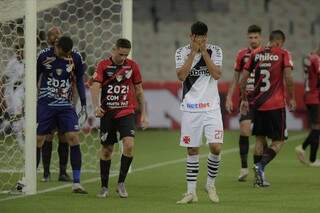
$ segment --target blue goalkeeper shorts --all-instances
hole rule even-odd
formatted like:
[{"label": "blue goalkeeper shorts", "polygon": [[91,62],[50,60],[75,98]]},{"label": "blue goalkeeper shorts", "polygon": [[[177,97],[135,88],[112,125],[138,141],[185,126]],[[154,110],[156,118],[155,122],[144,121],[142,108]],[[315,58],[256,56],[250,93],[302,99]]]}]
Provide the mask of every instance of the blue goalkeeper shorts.
[{"label": "blue goalkeeper shorts", "polygon": [[50,134],[54,129],[58,129],[58,131],[62,133],[79,131],[78,117],[74,108],[72,107],[53,107],[37,105],[37,135],[43,135]]}]

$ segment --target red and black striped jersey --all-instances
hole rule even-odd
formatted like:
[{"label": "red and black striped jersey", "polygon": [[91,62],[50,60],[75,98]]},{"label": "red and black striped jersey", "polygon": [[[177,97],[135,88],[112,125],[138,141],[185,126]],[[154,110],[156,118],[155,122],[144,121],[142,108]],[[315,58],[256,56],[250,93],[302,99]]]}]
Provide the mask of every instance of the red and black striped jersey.
[{"label": "red and black striped jersey", "polygon": [[112,111],[115,112],[115,118],[123,117],[134,112],[136,106],[136,102],[135,91],[134,85],[142,83],[142,79],[139,67],[133,60],[126,59],[122,65],[118,65],[113,62],[111,57],[100,61],[93,76],[93,80],[102,84],[101,91],[101,107],[108,112]]},{"label": "red and black striped jersey", "polygon": [[307,57],[304,58],[303,63],[304,77],[305,83],[304,81],[305,94],[304,99],[306,104],[319,104],[320,102],[319,97],[320,93],[319,91],[318,84],[320,72],[320,57],[318,54],[314,53],[310,53]]},{"label": "red and black striped jersey", "polygon": [[277,109],[285,107],[285,99],[284,76],[284,69],[287,67],[293,68],[293,65],[290,53],[286,50],[278,47],[262,47],[264,48],[259,48],[253,51],[251,55],[249,60],[243,68],[251,73],[254,73],[255,82],[254,83],[254,90],[251,95],[251,106],[258,110],[270,110]]}]

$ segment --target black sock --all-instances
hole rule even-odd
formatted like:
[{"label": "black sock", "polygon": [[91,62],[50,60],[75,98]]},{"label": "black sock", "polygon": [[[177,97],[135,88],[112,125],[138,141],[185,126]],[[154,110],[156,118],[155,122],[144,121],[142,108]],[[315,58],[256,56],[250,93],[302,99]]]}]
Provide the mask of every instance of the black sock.
[{"label": "black sock", "polygon": [[80,183],[81,164],[81,154],[80,145],[73,145],[75,146],[70,146],[70,153],[71,165],[73,172],[73,182],[76,183]]},{"label": "black sock", "polygon": [[133,157],[129,157],[122,155],[121,158],[121,163],[119,176],[118,183],[120,183],[124,182],[128,172],[130,166],[133,159]]},{"label": "black sock", "polygon": [[302,145],[303,150],[306,150],[307,146],[311,144],[313,142],[311,141],[317,140],[318,134],[317,135],[317,130],[313,129],[312,129],[309,134],[305,140]]},{"label": "black sock", "polygon": [[69,149],[69,144],[67,143],[63,143],[59,141],[58,149],[59,161],[60,171],[60,175],[65,175],[66,173],[67,165],[68,161]]},{"label": "black sock", "polygon": [[111,162],[111,160],[104,160],[100,159],[100,167],[101,183],[101,187],[105,187],[108,188],[109,174]]},{"label": "black sock", "polygon": [[37,147],[36,152],[36,168],[38,168],[40,162],[41,148]]},{"label": "black sock", "polygon": [[43,146],[42,147],[42,160],[44,171],[44,177],[48,177],[50,174],[50,165],[52,150],[52,141],[45,141]]},{"label": "black sock", "polygon": [[248,168],[247,155],[248,157],[249,147],[249,138],[248,136],[244,136],[240,135],[239,140],[239,147],[241,162],[241,167],[244,168]]},{"label": "black sock", "polygon": [[261,161],[262,155],[255,155],[253,156],[254,160],[254,164],[255,164]]},{"label": "black sock", "polygon": [[310,156],[309,158],[310,162],[314,162],[316,160],[318,148],[319,146],[319,130],[311,130],[314,131],[316,135],[313,139],[310,144]]},{"label": "black sock", "polygon": [[276,156],[276,152],[272,149],[271,148],[267,148],[264,152],[261,159],[260,163],[263,169],[264,169],[265,166]]}]

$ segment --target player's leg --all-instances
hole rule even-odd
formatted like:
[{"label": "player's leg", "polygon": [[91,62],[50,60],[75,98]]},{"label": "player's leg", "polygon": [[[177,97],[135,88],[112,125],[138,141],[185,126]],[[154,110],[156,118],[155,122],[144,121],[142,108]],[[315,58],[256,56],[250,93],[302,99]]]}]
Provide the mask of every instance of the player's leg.
[{"label": "player's leg", "polygon": [[43,177],[42,181],[44,182],[48,182],[50,179],[50,167],[52,151],[52,143],[54,135],[54,132],[51,132],[53,133],[47,135],[44,143],[42,147],[41,154],[42,152],[42,158],[43,168],[44,170]]},{"label": "player's leg", "polygon": [[254,151],[253,160],[254,164],[256,164],[261,161],[261,160],[263,153],[264,150],[267,149],[268,146],[267,141],[265,136],[256,136],[256,139]]},{"label": "player's leg", "polygon": [[307,105],[308,118],[311,129],[307,137],[303,143],[303,144],[296,147],[295,146],[295,151],[298,159],[301,163],[306,164],[307,162],[305,158],[305,151],[308,146],[311,145],[310,148],[310,161],[311,163],[315,161],[315,157],[314,152],[315,154],[317,149],[318,143],[318,132],[316,127],[315,127],[318,115],[317,116],[318,109],[318,105],[313,105],[309,104],[311,105]]},{"label": "player's leg", "polygon": [[44,144],[47,135],[51,134],[56,125],[56,114],[55,116],[56,111],[55,110],[45,106],[38,104],[37,107],[37,153],[36,151],[37,157],[37,169],[40,162],[41,154],[41,149]]},{"label": "player's leg", "polygon": [[215,183],[219,168],[220,164],[221,155],[220,154],[223,142],[223,138],[224,134],[221,114],[220,109],[205,113],[207,114],[206,118],[204,130],[206,139],[209,146],[210,151],[208,156],[207,165],[208,171],[207,178],[207,182],[205,188],[208,194],[210,200],[215,203],[219,202],[219,198],[217,194],[216,189]]},{"label": "player's leg", "polygon": [[84,194],[88,194],[80,184],[81,168],[82,160],[82,156],[80,146],[79,131],[78,118],[74,109],[72,108],[67,108],[65,109],[60,109],[58,114],[57,112],[59,132],[64,133],[67,141],[70,146],[70,157],[71,165],[73,173],[73,184],[72,189],[74,193]]},{"label": "player's leg", "polygon": [[67,167],[69,152],[69,145],[64,134],[59,132],[58,133],[58,137],[59,141],[58,146],[59,166],[59,176],[58,181],[61,181],[68,182],[72,180],[68,174],[67,173]]},{"label": "player's leg", "polygon": [[201,141],[203,125],[202,123],[203,119],[202,113],[198,113],[182,112],[181,129],[180,146],[187,148],[186,171],[187,189],[187,193],[185,193],[182,199],[177,202],[178,204],[182,204],[194,202],[198,201],[196,190],[197,184],[197,179],[199,171],[199,148],[201,144]]},{"label": "player's leg", "polygon": [[116,122],[117,128],[120,134],[120,138],[122,141],[123,147],[123,151],[121,157],[120,168],[117,191],[120,197],[124,198],[128,197],[128,194],[125,188],[125,187],[124,183],[131,164],[133,159],[134,140],[135,132],[135,119],[134,114],[132,114],[127,116],[116,119]]},{"label": "player's leg", "polygon": [[246,178],[248,174],[248,163],[249,143],[249,137],[251,133],[251,120],[244,116],[241,116],[240,121],[240,128],[239,147],[240,157],[241,161],[241,165],[240,174],[238,178],[239,181],[246,181]]},{"label": "player's leg", "polygon": [[100,171],[101,185],[101,189],[99,193],[98,192],[97,197],[103,198],[108,197],[109,193],[108,189],[109,177],[112,155],[114,148],[114,144],[118,142],[116,129],[115,129],[114,125],[115,125],[111,118],[106,115],[100,119],[100,134],[101,142],[100,163]]},{"label": "player's leg", "polygon": [[262,135],[268,137],[272,139],[271,145],[264,150],[260,163],[259,161],[255,166],[255,169],[257,177],[256,180],[259,186],[265,187],[270,185],[266,180],[264,175],[265,167],[275,158],[277,154],[283,146],[286,135],[286,116],[285,109],[284,108],[280,109],[272,110],[268,111],[264,111],[263,114],[261,112],[260,116],[262,116],[262,120],[264,123],[264,134],[257,134],[258,137]]}]

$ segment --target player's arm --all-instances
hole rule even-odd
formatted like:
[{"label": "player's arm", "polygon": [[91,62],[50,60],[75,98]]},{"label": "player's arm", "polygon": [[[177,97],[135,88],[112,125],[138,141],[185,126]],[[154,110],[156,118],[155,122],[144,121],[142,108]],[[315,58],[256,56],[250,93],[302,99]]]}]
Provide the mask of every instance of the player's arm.
[{"label": "player's arm", "polygon": [[[221,67],[217,65],[215,65],[210,56],[207,50],[205,41],[204,40],[201,44],[200,50],[205,62],[208,69],[208,71],[212,77],[216,80],[220,79],[222,74],[221,69]],[[221,54],[223,53],[218,53]],[[213,52],[212,54],[214,54]]]},{"label": "player's arm", "polygon": [[146,129],[148,126],[148,118],[146,113],[146,109],[145,102],[144,93],[142,85],[142,83],[139,83],[134,85],[136,98],[138,103],[138,106],[140,110],[141,114],[140,120],[142,129]]},{"label": "player's arm", "polygon": [[101,85],[101,83],[96,81],[95,80],[92,84],[92,86],[90,87],[92,102],[92,104],[95,110],[95,116],[98,117],[103,117],[104,113],[104,111],[101,107],[100,100]]},{"label": "player's arm", "polygon": [[225,106],[227,111],[230,113],[233,111],[233,107],[232,98],[234,91],[239,82],[240,76],[240,72],[234,72],[233,78],[229,88],[228,91],[226,99],[226,106]]},{"label": "player's arm", "polygon": [[[188,75],[191,69],[194,58],[196,54],[199,50],[200,49],[200,45],[199,44],[195,42],[195,36],[192,37],[191,46],[191,51],[186,60],[183,64],[184,57],[182,52],[181,54],[181,49],[178,49],[176,52],[176,63],[177,71],[176,69],[177,76],[180,81],[184,81]],[[182,64],[182,66],[179,65]]]},{"label": "player's arm", "polygon": [[294,83],[292,73],[292,68],[290,67],[286,67],[284,70],[284,76],[286,84],[288,96],[289,96],[289,107],[291,111],[295,110],[296,109],[296,105],[294,89]]},{"label": "player's arm", "polygon": [[241,99],[240,108],[240,113],[242,114],[246,114],[249,110],[249,104],[247,98],[246,90],[247,80],[250,74],[249,70],[244,69],[241,75],[240,86]]},{"label": "player's arm", "polygon": [[79,58],[77,56],[76,60],[77,60],[75,64],[75,68],[76,82],[77,91],[80,99],[81,105],[83,107],[87,106],[86,105],[85,84],[84,86],[84,67],[83,62],[79,53],[75,53],[78,54]]}]

